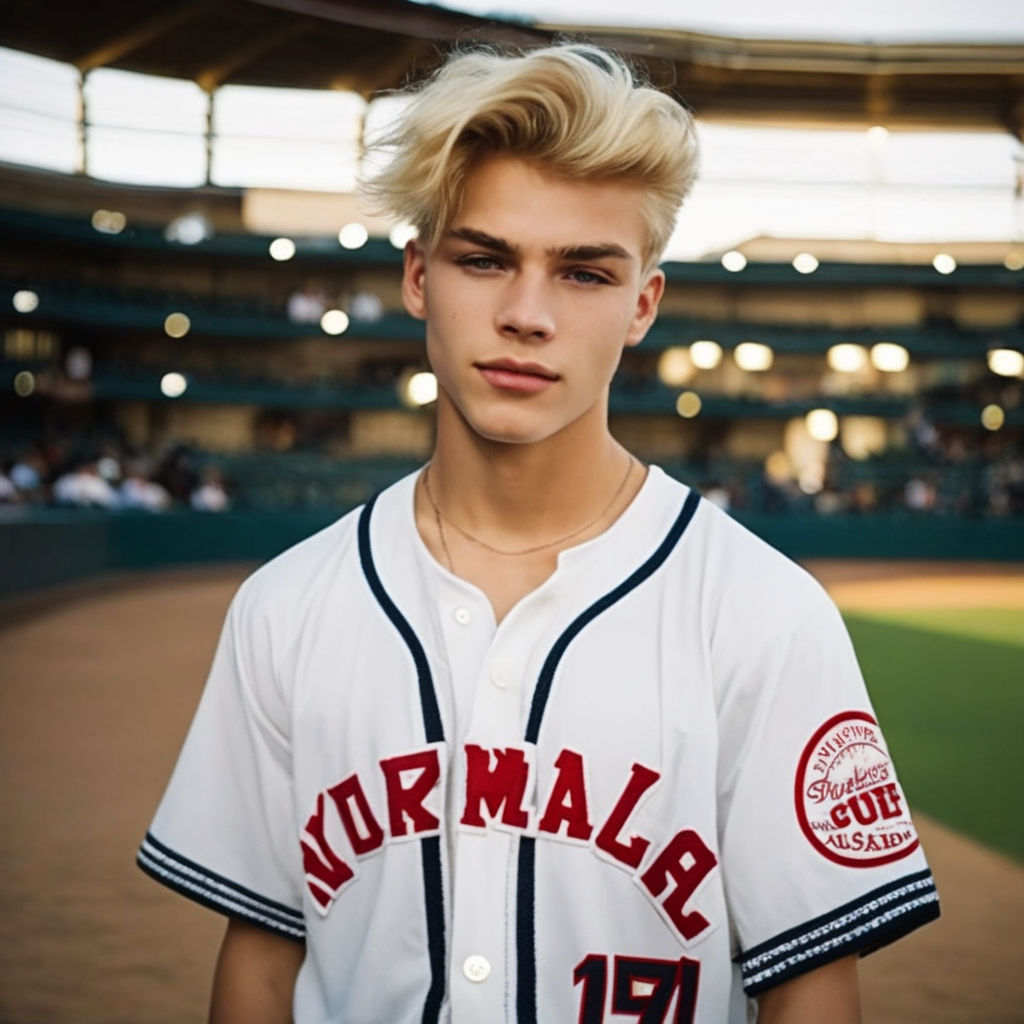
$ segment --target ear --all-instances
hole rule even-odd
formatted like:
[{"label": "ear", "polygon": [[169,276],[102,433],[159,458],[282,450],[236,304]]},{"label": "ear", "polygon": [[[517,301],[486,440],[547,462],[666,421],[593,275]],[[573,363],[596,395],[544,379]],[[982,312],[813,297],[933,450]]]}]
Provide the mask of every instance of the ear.
[{"label": "ear", "polygon": [[665,275],[661,269],[655,269],[649,276],[642,287],[637,299],[636,308],[628,330],[625,342],[625,347],[634,347],[641,342],[656,318],[659,304],[665,288]]},{"label": "ear", "polygon": [[426,320],[425,274],[426,264],[424,253],[415,239],[406,242],[403,261],[402,296],[406,311],[413,317],[420,320]]}]

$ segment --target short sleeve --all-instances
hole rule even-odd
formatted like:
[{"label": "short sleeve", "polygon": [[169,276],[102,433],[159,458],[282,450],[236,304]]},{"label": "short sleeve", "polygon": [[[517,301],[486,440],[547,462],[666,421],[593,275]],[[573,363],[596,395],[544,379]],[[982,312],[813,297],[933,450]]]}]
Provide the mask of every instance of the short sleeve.
[{"label": "short sleeve", "polygon": [[296,834],[291,781],[291,754],[287,706],[274,670],[272,634],[265,614],[244,585],[228,612],[201,701],[166,791],[138,854],[138,865],[158,881],[200,903],[292,939],[303,940],[305,933],[301,895],[302,871]]},{"label": "short sleeve", "polygon": [[810,580],[804,587],[800,615],[790,622],[785,604],[778,602],[744,624],[747,640],[721,659],[727,673],[720,702],[719,816],[723,874],[745,992],[751,996],[838,958],[875,949],[939,915],[937,894],[880,728],[872,709],[850,640],[838,610]]}]

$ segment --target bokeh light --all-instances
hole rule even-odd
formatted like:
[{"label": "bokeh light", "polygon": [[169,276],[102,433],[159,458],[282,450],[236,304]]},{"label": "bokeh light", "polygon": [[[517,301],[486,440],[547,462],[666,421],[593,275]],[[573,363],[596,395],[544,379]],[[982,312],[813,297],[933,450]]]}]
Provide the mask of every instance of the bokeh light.
[{"label": "bokeh light", "polygon": [[437,398],[438,390],[436,377],[432,372],[422,371],[413,374],[408,380],[405,389],[405,396],[408,403],[415,406],[423,406],[434,402]]},{"label": "bokeh light", "polygon": [[827,354],[828,367],[838,372],[851,373],[860,371],[867,366],[869,357],[865,347],[857,344],[849,343],[840,343],[830,347]]},{"label": "bokeh light", "polygon": [[343,311],[336,308],[325,310],[320,320],[320,324],[323,331],[328,334],[334,336],[340,335],[348,329],[350,322],[349,316]]},{"label": "bokeh light", "polygon": [[784,450],[776,450],[765,459],[765,474],[770,481],[777,484],[782,484],[792,479],[793,473],[792,462]]},{"label": "bokeh light", "polygon": [[831,409],[819,408],[808,412],[805,418],[807,429],[810,436],[816,440],[824,442],[831,442],[838,436],[839,428],[838,418]]},{"label": "bokeh light", "polygon": [[688,382],[694,374],[694,366],[687,348],[677,346],[665,349],[659,357],[657,368],[658,376],[662,383],[670,387],[678,387]]},{"label": "bokeh light", "polygon": [[187,335],[191,327],[191,322],[189,317],[185,314],[181,312],[173,312],[165,318],[164,325],[164,331],[171,338],[178,339]]},{"label": "bokeh light", "polygon": [[296,247],[294,242],[290,238],[282,237],[274,239],[270,244],[269,249],[269,253],[272,259],[281,262],[289,260],[293,258],[296,252]]},{"label": "bokeh light", "polygon": [[708,339],[696,340],[690,345],[689,352],[690,358],[694,366],[700,369],[708,370],[717,367],[721,361],[723,353],[722,347],[717,342]]},{"label": "bokeh light", "polygon": [[990,431],[997,431],[1001,429],[1005,422],[1005,412],[998,404],[989,404],[982,409],[980,420],[983,427]]},{"label": "bokeh light", "polygon": [[404,249],[408,241],[416,237],[416,229],[411,225],[404,224],[394,226],[389,233],[389,242],[395,248],[400,250]]},{"label": "bokeh light", "polygon": [[21,371],[14,376],[13,386],[16,396],[24,398],[30,396],[35,390],[36,383],[34,375],[29,371]]},{"label": "bokeh light", "polygon": [[871,362],[879,371],[893,373],[905,371],[909,364],[909,353],[907,349],[899,344],[888,342],[881,342],[874,345],[871,349]]},{"label": "bokeh light", "polygon": [[747,265],[747,260],[743,253],[736,250],[730,250],[723,254],[721,258],[721,265],[729,272],[737,273],[745,269]]},{"label": "bokeh light", "polygon": [[163,395],[169,398],[177,398],[184,394],[188,386],[187,378],[182,374],[178,372],[168,372],[161,377],[160,385],[160,389]]},{"label": "bokeh light", "polygon": [[803,252],[798,254],[793,258],[792,265],[800,274],[810,274],[816,271],[820,265],[818,260],[812,253]]},{"label": "bokeh light", "polygon": [[1019,350],[1002,348],[990,350],[987,355],[987,363],[990,371],[998,375],[1008,377],[1017,377],[1024,376],[1024,355]]},{"label": "bokeh light", "polygon": [[344,248],[350,250],[356,250],[365,245],[369,238],[369,232],[363,224],[356,222],[352,222],[345,225],[339,230],[338,237],[339,244]]},{"label": "bokeh light", "polygon": [[15,310],[20,313],[29,313],[33,312],[38,308],[39,302],[39,297],[37,293],[30,289],[20,289],[13,294],[12,303]]},{"label": "bokeh light", "polygon": [[774,353],[769,346],[755,342],[743,342],[738,345],[734,352],[734,358],[736,363],[740,368],[749,372],[764,372],[772,366],[774,359]]},{"label": "bokeh light", "polygon": [[112,211],[104,209],[98,209],[93,212],[91,219],[92,226],[97,232],[106,234],[117,235],[124,231],[127,221],[125,214],[119,211]]},{"label": "bokeh light", "polygon": [[697,416],[700,412],[702,408],[702,401],[699,395],[693,391],[684,391],[678,397],[676,404],[676,411],[681,417],[689,419]]}]

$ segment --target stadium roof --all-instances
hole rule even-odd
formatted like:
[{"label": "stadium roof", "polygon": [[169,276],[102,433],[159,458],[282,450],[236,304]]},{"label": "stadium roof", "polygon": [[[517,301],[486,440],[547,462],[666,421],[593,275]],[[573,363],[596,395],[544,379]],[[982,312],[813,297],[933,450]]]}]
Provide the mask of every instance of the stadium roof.
[{"label": "stadium roof", "polygon": [[199,0],[95,0],[87,4],[58,0],[43,5],[25,0],[9,0],[0,7],[0,45],[73,64],[83,71],[104,66],[192,80],[208,89],[235,84],[352,89],[365,95],[398,85],[436,62],[438,50],[460,42],[501,42],[527,46],[568,30],[611,45],[646,61],[656,82],[670,85],[700,116],[754,120],[1003,128],[1024,139],[1024,45],[1012,31],[1003,42],[816,41],[808,38],[746,37],[673,28],[654,29],[561,23],[534,24],[520,18],[483,17],[407,0]]},{"label": "stadium roof", "polygon": [[0,45],[72,64],[83,71],[105,67],[194,80],[208,90],[226,84],[352,89],[365,94],[401,84],[415,67],[435,63],[438,50],[459,40],[530,45],[550,38],[549,34],[516,23],[484,18],[403,0],[146,0],[93,0],[89,3],[54,0],[45,5],[45,17],[32,0],[13,0],[0,6]]}]

